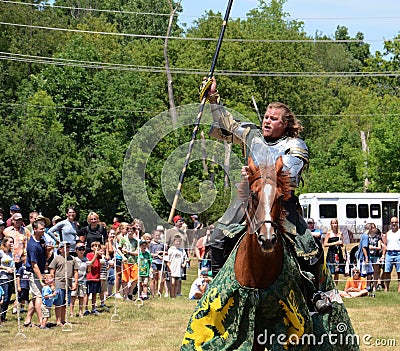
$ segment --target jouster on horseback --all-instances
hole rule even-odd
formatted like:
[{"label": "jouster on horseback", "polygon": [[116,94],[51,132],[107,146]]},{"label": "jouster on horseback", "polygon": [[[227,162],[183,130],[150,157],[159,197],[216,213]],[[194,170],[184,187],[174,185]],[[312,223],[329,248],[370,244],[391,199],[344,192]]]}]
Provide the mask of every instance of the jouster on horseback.
[{"label": "jouster on horseback", "polygon": [[[198,350],[241,350],[264,351],[264,349],[298,351],[359,351],[358,345],[346,341],[354,332],[342,301],[338,295],[328,270],[321,287],[334,299],[332,311],[324,315],[311,310],[304,292],[304,281],[300,267],[293,253],[289,236],[285,231],[286,213],[282,205],[290,193],[289,177],[282,170],[282,162],[280,157],[276,162],[266,153],[262,159],[258,158],[257,163],[250,157],[246,174],[239,187],[239,195],[247,224],[247,230],[199,302],[189,322],[182,344],[181,351]],[[331,341],[325,336],[337,332],[339,323],[346,324],[347,328],[343,333],[341,342]]]}]

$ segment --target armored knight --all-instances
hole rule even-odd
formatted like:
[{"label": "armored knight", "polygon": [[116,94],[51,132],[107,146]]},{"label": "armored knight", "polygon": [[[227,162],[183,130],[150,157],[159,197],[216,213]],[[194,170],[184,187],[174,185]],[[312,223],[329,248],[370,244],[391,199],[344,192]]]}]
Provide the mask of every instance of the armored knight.
[{"label": "armored knight", "polygon": [[[268,106],[262,122],[261,130],[254,124],[235,121],[232,115],[226,111],[220,102],[220,97],[216,89],[216,82],[214,78],[208,91],[207,100],[210,102],[213,122],[209,135],[217,139],[242,145],[246,161],[250,154],[256,164],[260,164],[263,158],[268,154],[273,156],[276,161],[281,155],[284,166],[283,170],[289,173],[292,190],[290,199],[283,204],[287,214],[285,227],[287,231],[286,236],[305,276],[314,286],[314,292],[319,290],[320,260],[323,256],[323,252],[320,242],[315,241],[304,220],[300,213],[298,199],[294,192],[301,180],[301,174],[308,161],[308,151],[306,143],[298,136],[303,127],[287,106],[282,103],[273,103]],[[210,240],[213,274],[217,273],[224,263],[241,235],[246,229],[240,202],[235,202],[218,221]]]}]

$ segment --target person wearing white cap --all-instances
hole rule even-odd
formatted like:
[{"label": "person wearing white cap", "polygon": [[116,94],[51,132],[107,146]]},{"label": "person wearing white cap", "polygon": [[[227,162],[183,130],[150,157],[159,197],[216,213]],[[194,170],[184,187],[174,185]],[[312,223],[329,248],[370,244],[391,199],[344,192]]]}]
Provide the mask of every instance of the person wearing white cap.
[{"label": "person wearing white cap", "polygon": [[199,221],[198,216],[198,215],[193,214],[195,215],[191,215],[191,219],[193,220],[193,229],[198,230],[203,228],[203,224]]},{"label": "person wearing white cap", "polygon": [[23,226],[23,218],[20,212],[15,212],[12,217],[12,225],[8,227],[4,231],[4,235],[14,238],[14,249],[13,253],[14,261],[19,266],[16,268],[19,268],[21,261],[21,256],[27,245],[27,241],[31,235],[31,232]]}]

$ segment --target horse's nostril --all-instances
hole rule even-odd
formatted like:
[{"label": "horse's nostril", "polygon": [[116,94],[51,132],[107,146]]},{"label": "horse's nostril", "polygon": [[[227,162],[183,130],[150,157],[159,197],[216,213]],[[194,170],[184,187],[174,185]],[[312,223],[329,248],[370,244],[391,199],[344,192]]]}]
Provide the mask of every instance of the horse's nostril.
[{"label": "horse's nostril", "polygon": [[275,234],[274,234],[272,237],[271,242],[273,246],[276,242],[277,240],[277,238]]}]

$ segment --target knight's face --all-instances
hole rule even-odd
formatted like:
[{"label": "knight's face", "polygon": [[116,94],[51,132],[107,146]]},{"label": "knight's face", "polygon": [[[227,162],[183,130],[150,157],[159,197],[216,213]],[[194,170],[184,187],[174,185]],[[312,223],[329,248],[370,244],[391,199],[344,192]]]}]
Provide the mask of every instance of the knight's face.
[{"label": "knight's face", "polygon": [[268,139],[276,139],[282,137],[286,131],[287,123],[283,122],[283,117],[282,119],[283,111],[280,109],[272,108],[268,108],[265,114],[263,119],[262,126],[263,136]]}]

